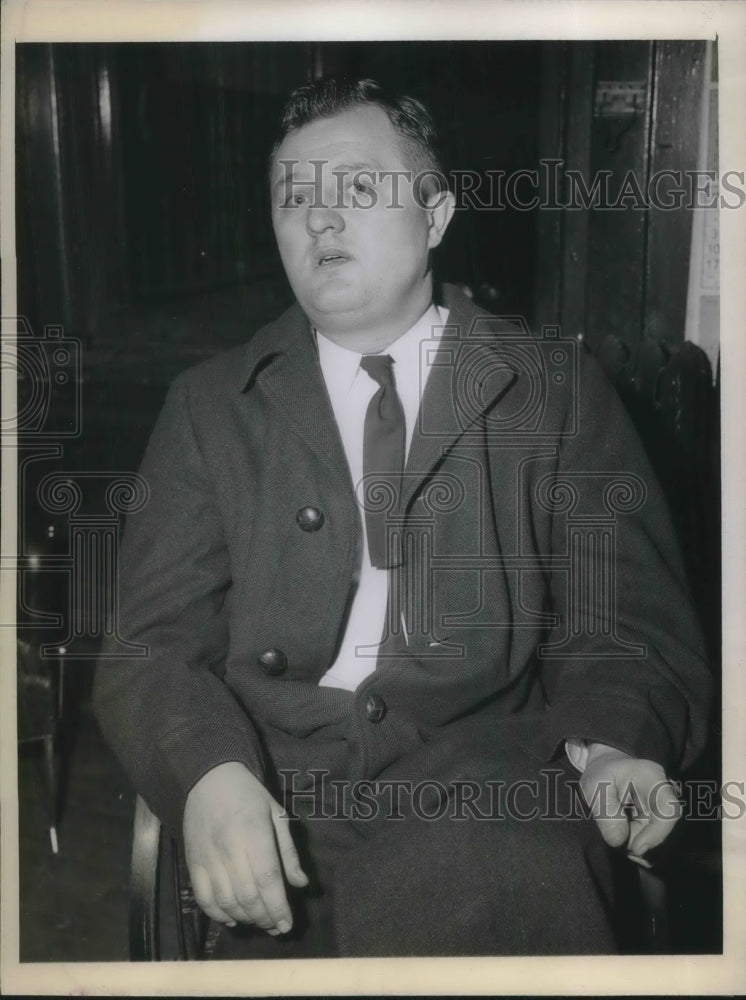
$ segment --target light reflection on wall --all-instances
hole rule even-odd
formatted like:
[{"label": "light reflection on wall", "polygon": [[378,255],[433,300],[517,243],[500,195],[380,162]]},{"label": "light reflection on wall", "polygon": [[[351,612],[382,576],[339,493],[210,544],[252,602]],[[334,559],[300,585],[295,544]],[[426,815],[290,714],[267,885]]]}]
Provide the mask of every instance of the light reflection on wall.
[{"label": "light reflection on wall", "polygon": [[103,138],[107,146],[111,144],[112,115],[110,86],[108,69],[105,65],[100,68],[98,79],[98,100],[99,116]]}]

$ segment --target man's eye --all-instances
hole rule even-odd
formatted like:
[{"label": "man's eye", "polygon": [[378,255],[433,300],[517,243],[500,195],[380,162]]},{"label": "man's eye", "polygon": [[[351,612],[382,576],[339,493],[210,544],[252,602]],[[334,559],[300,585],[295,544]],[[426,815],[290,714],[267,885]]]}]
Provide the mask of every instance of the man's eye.
[{"label": "man's eye", "polygon": [[288,196],[284,203],[283,207],[302,207],[306,200],[306,195],[296,193]]},{"label": "man's eye", "polygon": [[355,190],[361,193],[367,193],[371,190],[370,186],[361,181],[357,180],[353,182],[353,186]]}]

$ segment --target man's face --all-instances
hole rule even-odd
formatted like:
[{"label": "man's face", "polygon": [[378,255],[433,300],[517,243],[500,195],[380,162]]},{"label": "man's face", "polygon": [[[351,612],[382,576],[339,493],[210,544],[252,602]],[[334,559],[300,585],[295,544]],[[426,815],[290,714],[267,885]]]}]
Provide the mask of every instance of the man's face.
[{"label": "man's face", "polygon": [[[354,107],[334,116],[307,124],[286,136],[275,154],[271,179],[272,219],[281,257],[296,298],[315,326],[323,332],[333,333],[391,329],[396,336],[412,325],[430,303],[432,290],[427,251],[439,243],[446,225],[440,225],[412,183],[413,169],[406,161],[401,142],[383,109],[372,106]],[[396,180],[380,173],[410,170],[410,181],[400,175]]]}]

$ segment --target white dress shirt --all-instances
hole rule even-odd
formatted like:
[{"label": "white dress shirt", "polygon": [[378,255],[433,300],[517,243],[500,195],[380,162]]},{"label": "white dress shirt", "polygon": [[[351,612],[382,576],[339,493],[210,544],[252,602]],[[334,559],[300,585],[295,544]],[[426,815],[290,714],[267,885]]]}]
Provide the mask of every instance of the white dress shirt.
[{"label": "white dress shirt", "polygon": [[[353,690],[374,670],[385,621],[390,571],[373,567],[370,562],[363,512],[361,507],[362,555],[357,588],[351,606],[337,657],[319,684]],[[363,477],[363,443],[365,418],[369,402],[380,386],[360,367],[361,353],[341,347],[317,331],[319,360],[351,473],[353,484],[357,488]],[[427,345],[439,339],[449,311],[432,304],[418,321],[391,345],[378,353],[392,357],[395,384],[405,414],[406,450],[408,454],[424,389],[435,350]]]}]

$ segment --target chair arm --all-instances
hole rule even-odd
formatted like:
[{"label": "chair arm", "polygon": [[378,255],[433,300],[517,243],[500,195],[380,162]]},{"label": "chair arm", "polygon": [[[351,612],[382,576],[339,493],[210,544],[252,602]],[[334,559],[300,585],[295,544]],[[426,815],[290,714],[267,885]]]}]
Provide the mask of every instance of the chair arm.
[{"label": "chair arm", "polygon": [[[634,863],[637,872],[639,893],[643,923],[643,945],[650,954],[663,954],[669,952],[668,897],[666,883],[666,872],[648,859],[628,854],[628,864]],[[660,859],[661,852],[653,849],[653,857]]]},{"label": "chair arm", "polygon": [[131,863],[129,922],[129,945],[131,961],[159,961],[158,918],[158,881],[160,858],[161,824],[142,798],[138,795],[135,809]]},{"label": "chair arm", "polygon": [[646,937],[649,949],[654,954],[666,954],[669,950],[668,909],[666,887],[663,877],[654,871],[640,866],[639,871],[640,888],[646,917]]}]

